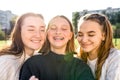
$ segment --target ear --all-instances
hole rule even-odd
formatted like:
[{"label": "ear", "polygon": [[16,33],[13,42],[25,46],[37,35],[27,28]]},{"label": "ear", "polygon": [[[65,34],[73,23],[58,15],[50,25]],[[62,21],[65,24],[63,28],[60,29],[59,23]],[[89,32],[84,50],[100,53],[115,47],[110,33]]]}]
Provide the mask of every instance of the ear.
[{"label": "ear", "polygon": [[103,31],[102,36],[102,41],[106,40],[105,39],[105,33]]}]

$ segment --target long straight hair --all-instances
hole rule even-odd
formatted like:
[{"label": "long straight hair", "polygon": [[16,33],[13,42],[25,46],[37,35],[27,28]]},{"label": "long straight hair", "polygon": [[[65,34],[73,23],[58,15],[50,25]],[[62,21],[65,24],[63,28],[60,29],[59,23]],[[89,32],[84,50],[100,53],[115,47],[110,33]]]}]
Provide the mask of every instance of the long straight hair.
[{"label": "long straight hair", "polygon": [[[95,73],[96,77],[96,80],[99,80],[100,78],[102,67],[109,54],[110,49],[114,47],[112,39],[113,39],[113,34],[112,27],[110,22],[106,16],[101,14],[89,14],[91,15],[86,15],[82,18],[84,22],[85,21],[90,20],[96,22],[101,25],[102,29],[102,32],[105,33],[105,40],[101,42],[101,45],[99,46],[98,53],[97,52],[98,56],[97,64],[96,68],[97,68]],[[82,58],[87,64],[87,58],[89,53],[85,53],[80,47],[81,60]]]}]

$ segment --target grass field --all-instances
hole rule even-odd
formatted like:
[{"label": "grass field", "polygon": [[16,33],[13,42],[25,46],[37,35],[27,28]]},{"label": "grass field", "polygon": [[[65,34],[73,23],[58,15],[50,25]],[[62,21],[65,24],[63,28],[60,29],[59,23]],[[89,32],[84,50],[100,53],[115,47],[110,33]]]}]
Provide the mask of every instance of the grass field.
[{"label": "grass field", "polygon": [[[113,39],[114,44],[116,48],[120,49],[120,38],[116,38],[118,39]],[[116,45],[115,43],[116,40]]]},{"label": "grass field", "polygon": [[[116,39],[113,39],[114,44],[116,48],[120,49],[120,38]],[[6,41],[2,40],[1,42],[0,40],[0,49],[5,46],[6,46],[11,43],[9,42],[11,41]],[[116,40],[116,45],[115,43]],[[77,43],[76,45],[78,45]]]},{"label": "grass field", "polygon": [[0,49],[10,44],[10,41],[0,40]]}]

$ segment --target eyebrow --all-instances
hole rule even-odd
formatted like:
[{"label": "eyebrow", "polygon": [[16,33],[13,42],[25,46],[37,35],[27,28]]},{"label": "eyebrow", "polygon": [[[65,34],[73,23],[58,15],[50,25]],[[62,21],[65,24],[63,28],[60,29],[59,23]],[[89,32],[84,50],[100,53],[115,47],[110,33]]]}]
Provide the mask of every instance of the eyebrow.
[{"label": "eyebrow", "polygon": [[[28,27],[32,28],[36,27],[34,25],[29,25]],[[39,27],[45,28],[45,25],[43,25]]]},{"label": "eyebrow", "polygon": [[40,27],[45,28],[45,24],[44,26],[40,26]]},{"label": "eyebrow", "polygon": [[[89,31],[86,33],[95,33],[95,31]],[[78,33],[82,33],[80,30]]]},{"label": "eyebrow", "polygon": [[95,33],[95,31],[90,31],[87,33]]}]

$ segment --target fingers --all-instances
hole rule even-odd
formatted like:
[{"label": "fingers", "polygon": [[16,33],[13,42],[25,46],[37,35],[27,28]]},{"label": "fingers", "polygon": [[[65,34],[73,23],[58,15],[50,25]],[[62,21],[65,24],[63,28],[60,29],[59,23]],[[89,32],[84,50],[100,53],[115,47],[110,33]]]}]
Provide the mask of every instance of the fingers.
[{"label": "fingers", "polygon": [[29,80],[40,80],[34,76],[31,76]]}]

